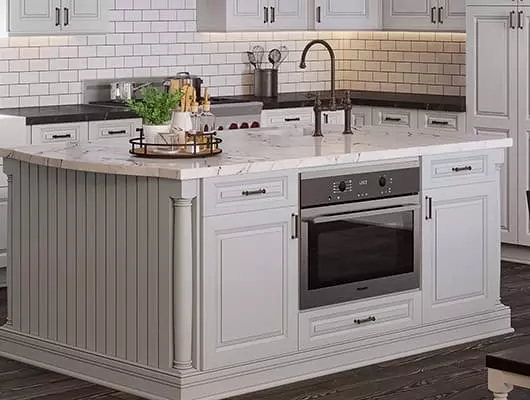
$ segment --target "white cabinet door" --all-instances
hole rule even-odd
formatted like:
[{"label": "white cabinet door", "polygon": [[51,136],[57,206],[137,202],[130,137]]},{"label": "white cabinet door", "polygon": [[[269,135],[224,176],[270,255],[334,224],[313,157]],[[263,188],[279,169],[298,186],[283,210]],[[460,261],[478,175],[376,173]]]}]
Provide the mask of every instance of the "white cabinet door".
[{"label": "white cabinet door", "polygon": [[423,261],[422,265],[424,301],[424,322],[433,322],[479,312],[492,308],[499,298],[498,288],[500,284],[500,237],[497,192],[498,187],[496,182],[429,190],[424,193],[426,197],[425,214],[423,229]]},{"label": "white cabinet door", "polygon": [[82,141],[88,141],[88,122],[80,122],[78,123],[66,123],[54,124],[34,125],[31,129],[31,144],[39,144],[57,142]]},{"label": "white cabinet door", "polygon": [[260,359],[282,355],[298,351],[298,240],[292,238],[294,231],[293,214],[298,210],[294,207],[255,212],[209,217],[204,219],[203,278],[203,326],[202,330],[203,356],[203,367],[207,369],[219,368],[229,365],[252,362]]},{"label": "white cabinet door", "polygon": [[363,29],[379,29],[381,26],[381,4],[380,0],[315,0],[315,28],[318,30],[339,30],[350,29],[354,30]]},{"label": "white cabinet door", "polygon": [[384,29],[391,29],[422,30],[420,29],[431,30],[436,29],[438,24],[438,0],[387,0],[383,2],[383,23]]},{"label": "white cabinet door", "polygon": [[[228,0],[226,4],[227,6],[226,31],[244,31],[263,30],[268,29],[269,13],[268,0]],[[218,18],[223,18],[223,16],[219,14]]]},{"label": "white cabinet door", "polygon": [[309,8],[307,0],[269,0],[269,16],[270,28],[276,30],[308,30],[308,8]]},{"label": "white cabinet door", "polygon": [[11,33],[46,34],[60,33],[61,29],[61,0],[9,0],[9,28]]},{"label": "white cabinet door", "polygon": [[465,1],[459,0],[439,0],[439,11],[440,9],[438,29],[442,30],[451,31],[466,31],[466,8]]},{"label": "white cabinet door", "polygon": [[354,122],[355,126],[359,127],[368,125],[372,125],[372,108],[368,106],[353,106],[352,110],[352,114],[354,118]]},{"label": "white cabinet door", "polygon": [[105,33],[108,29],[109,0],[62,0],[63,15],[62,22],[63,32],[68,33]]},{"label": "white cabinet door", "polygon": [[467,82],[467,133],[486,133],[514,139],[514,147],[507,150],[506,160],[501,176],[501,219],[502,241],[508,243],[517,243],[518,230],[517,191],[518,184],[517,173],[517,159],[518,137],[517,133],[518,115],[517,105],[518,99],[518,64],[517,29],[513,28],[512,21],[516,21],[516,7],[467,7],[467,43],[468,49],[466,58]]}]

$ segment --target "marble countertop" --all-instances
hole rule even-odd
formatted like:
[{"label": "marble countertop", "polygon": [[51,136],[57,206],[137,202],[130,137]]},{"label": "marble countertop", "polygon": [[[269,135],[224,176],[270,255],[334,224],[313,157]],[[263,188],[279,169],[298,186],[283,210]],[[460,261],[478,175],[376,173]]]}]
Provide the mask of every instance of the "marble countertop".
[{"label": "marble countertop", "polygon": [[129,154],[130,146],[127,139],[102,139],[91,142],[54,143],[41,145],[0,149],[0,156],[40,165],[88,172],[157,177],[184,180],[222,176],[230,176],[271,171],[338,165],[349,165],[362,162],[414,157],[429,155],[508,147],[512,146],[512,140],[494,135],[465,135],[439,131],[426,131],[397,128],[367,126],[354,129],[354,135],[344,135],[337,133],[330,133],[321,138],[304,135],[301,128],[268,128],[221,132],[223,153],[206,159],[168,160],[140,158]]}]

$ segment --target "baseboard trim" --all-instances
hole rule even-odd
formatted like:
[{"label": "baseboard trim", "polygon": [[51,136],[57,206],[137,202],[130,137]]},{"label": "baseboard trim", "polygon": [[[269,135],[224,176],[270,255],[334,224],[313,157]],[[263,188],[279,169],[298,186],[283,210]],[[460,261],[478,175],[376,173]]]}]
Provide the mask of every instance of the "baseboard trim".
[{"label": "baseboard trim", "polygon": [[504,244],[504,242],[501,246],[501,260],[503,261],[515,263],[522,264],[530,265],[530,247],[508,244]]},{"label": "baseboard trim", "polygon": [[513,332],[509,308],[499,305],[494,311],[456,320],[411,329],[369,342],[363,341],[335,346],[283,357],[250,365],[205,372],[191,371],[186,375],[161,371],[44,340],[16,332],[8,328],[0,328],[0,355],[42,368],[153,400],[216,400],[275,387],[295,382],[353,369],[468,342],[506,334]]}]

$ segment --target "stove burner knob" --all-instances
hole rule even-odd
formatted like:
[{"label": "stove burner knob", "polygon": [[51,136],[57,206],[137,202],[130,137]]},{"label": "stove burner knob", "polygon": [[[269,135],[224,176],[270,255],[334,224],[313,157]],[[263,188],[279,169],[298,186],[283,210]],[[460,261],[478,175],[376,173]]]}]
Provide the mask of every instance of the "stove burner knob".
[{"label": "stove burner knob", "polygon": [[341,181],[339,184],[338,188],[340,192],[344,192],[345,191],[347,186],[346,187],[346,183],[345,181]]},{"label": "stove burner knob", "polygon": [[386,177],[382,176],[379,179],[379,183],[380,187],[385,187],[387,183],[387,181]]},{"label": "stove burner knob", "polygon": [[239,127],[236,123],[232,123],[231,125],[230,123],[229,129],[232,130],[239,129]]},{"label": "stove burner knob", "polygon": [[260,127],[260,123],[256,121],[254,121],[251,126],[251,128],[258,128]]},{"label": "stove burner knob", "polygon": [[247,122],[243,122],[240,127],[242,128],[240,129],[247,129],[249,128],[249,124]]}]

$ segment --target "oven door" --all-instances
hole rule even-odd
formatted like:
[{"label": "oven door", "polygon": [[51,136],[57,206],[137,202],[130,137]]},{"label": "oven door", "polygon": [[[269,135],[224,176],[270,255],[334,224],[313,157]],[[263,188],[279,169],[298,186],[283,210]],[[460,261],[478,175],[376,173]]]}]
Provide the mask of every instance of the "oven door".
[{"label": "oven door", "polygon": [[301,242],[300,309],[306,309],[391,293],[419,288],[420,242],[420,208],[418,195],[399,199],[389,199],[367,202],[302,210]]}]

